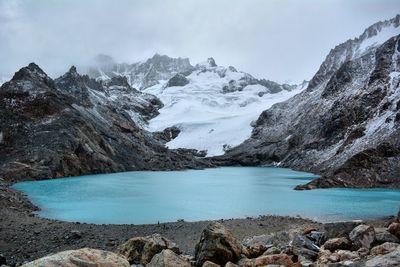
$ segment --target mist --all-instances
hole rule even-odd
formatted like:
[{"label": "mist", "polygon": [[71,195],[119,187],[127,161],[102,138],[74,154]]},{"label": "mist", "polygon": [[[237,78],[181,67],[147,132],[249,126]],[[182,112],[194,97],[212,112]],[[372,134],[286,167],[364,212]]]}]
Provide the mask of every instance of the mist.
[{"label": "mist", "polygon": [[11,77],[15,71],[31,62],[36,62],[53,78],[65,72],[72,65],[84,66],[90,63],[94,56],[101,53],[114,57],[116,61],[131,63],[151,57],[155,53],[164,54],[174,57],[188,57],[193,65],[212,56],[218,65],[232,65],[259,78],[266,78],[274,81],[295,83],[310,79],[331,49],[340,43],[360,35],[365,28],[378,21],[392,18],[400,12],[400,0],[329,0],[325,1],[311,0],[304,1],[288,0],[205,0],[201,1],[187,0],[138,0],[134,1],[122,0],[117,1],[95,0],[76,1],[50,0],[35,1],[21,0],[0,0],[0,77]]}]

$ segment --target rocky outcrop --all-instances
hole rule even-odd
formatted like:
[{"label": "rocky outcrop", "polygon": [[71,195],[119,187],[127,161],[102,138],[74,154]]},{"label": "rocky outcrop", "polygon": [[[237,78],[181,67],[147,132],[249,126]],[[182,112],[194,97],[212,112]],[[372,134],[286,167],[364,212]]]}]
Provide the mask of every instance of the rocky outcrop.
[{"label": "rocky outcrop", "polygon": [[[0,177],[9,182],[31,179],[40,179],[96,173],[106,173],[110,172],[145,169],[175,169],[207,166],[209,163],[202,163],[191,154],[168,149],[140,126],[140,122],[146,121],[157,108],[158,103],[150,98],[144,101],[147,96],[136,91],[122,81],[113,81],[112,85],[104,85],[89,78],[78,74],[75,68],[71,68],[66,74],[55,80],[50,79],[36,64],[33,63],[17,72],[11,80],[3,84],[0,89],[0,162]],[[107,95],[118,89],[131,91],[133,101],[139,101],[140,105],[129,103],[127,109],[123,104],[125,100],[109,101]]]},{"label": "rocky outcrop", "polygon": [[153,256],[163,251],[165,252],[158,257],[157,261],[163,261],[164,257],[171,258],[176,258],[169,252],[176,253],[180,253],[179,249],[176,244],[158,234],[154,234],[146,237],[138,237],[132,238],[120,246],[119,251],[120,254],[125,256],[131,264],[148,264],[152,260]]},{"label": "rocky outcrop", "polygon": [[189,80],[182,74],[179,73],[175,75],[167,82],[166,87],[180,86],[184,86],[188,84],[189,82]]},{"label": "rocky outcrop", "polygon": [[305,186],[300,186],[296,189],[311,189],[321,187],[400,187],[400,112],[399,108],[400,76],[400,52],[399,48],[400,36],[395,36],[387,40],[380,40],[385,37],[379,33],[392,27],[393,32],[400,32],[399,24],[400,15],[394,19],[375,25],[360,37],[342,44],[331,51],[306,90],[286,101],[275,105],[261,114],[256,123],[251,138],[232,150],[219,159],[226,164],[257,165],[273,164],[313,172],[323,176]]},{"label": "rocky outcrop", "polygon": [[209,260],[210,261],[221,265],[225,265],[228,261],[235,262],[240,258],[241,251],[242,251],[240,243],[235,239],[230,231],[223,226],[223,224],[215,222],[207,226],[207,228],[203,231],[199,242],[196,246],[195,255],[196,262],[196,266],[202,266],[203,263]]},{"label": "rocky outcrop", "polygon": [[153,136],[164,144],[174,139],[179,135],[180,131],[180,130],[178,127],[174,126],[170,127],[165,128],[162,132],[154,132]]},{"label": "rocky outcrop", "polygon": [[110,267],[129,267],[130,265],[128,261],[124,258],[116,254],[111,252],[87,248],[82,248],[84,249],[64,251],[53,255],[47,256],[21,266],[28,267],[37,267],[41,266],[52,267],[58,266],[63,267],[78,267],[87,266]]}]

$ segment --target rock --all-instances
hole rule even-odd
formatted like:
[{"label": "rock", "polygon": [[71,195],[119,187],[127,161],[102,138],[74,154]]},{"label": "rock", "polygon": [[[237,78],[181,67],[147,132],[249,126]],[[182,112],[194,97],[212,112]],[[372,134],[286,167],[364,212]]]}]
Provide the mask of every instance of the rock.
[{"label": "rock", "polygon": [[225,266],[226,267],[238,267],[238,265],[231,262],[227,262]]},{"label": "rock", "polygon": [[131,264],[137,263],[146,264],[150,262],[154,255],[161,252],[162,250],[167,249],[171,250],[179,255],[180,253],[179,249],[176,244],[158,234],[154,234],[149,236],[143,237],[136,237],[130,239],[119,247],[119,253],[126,257]]},{"label": "rock", "polygon": [[320,248],[317,246],[310,240],[306,237],[301,235],[296,235],[292,241],[291,240],[290,245],[292,249],[292,253],[297,256],[300,259],[306,264],[306,262],[313,261],[317,259]]},{"label": "rock", "polygon": [[276,254],[272,255],[263,256],[253,259],[241,259],[238,263],[239,266],[248,267],[254,267],[263,266],[271,264],[275,264],[287,266],[292,266],[293,262],[292,257],[286,254]]},{"label": "rock", "polygon": [[332,252],[333,252],[338,249],[340,249],[344,250],[349,249],[351,245],[349,240],[345,237],[340,237],[342,238],[333,238],[326,241],[323,246],[325,250],[326,249],[329,250]]},{"label": "rock", "polygon": [[309,267],[314,265],[314,261],[304,256],[300,255],[299,257],[298,255],[298,264],[299,262],[302,267]]},{"label": "rock", "polygon": [[265,257],[265,255],[280,254],[281,252],[281,250],[276,247],[271,247],[267,249],[263,254]]},{"label": "rock", "polygon": [[361,221],[351,221],[349,222],[340,222],[326,223],[324,226],[325,232],[327,236],[328,239],[332,238],[341,237],[348,237],[348,236],[353,229],[357,226],[361,224]]},{"label": "rock", "polygon": [[210,261],[207,261],[203,263],[202,267],[219,267],[221,266]]},{"label": "rock", "polygon": [[196,246],[195,250],[196,266],[202,266],[202,264],[208,260],[221,265],[224,266],[228,261],[235,262],[239,259],[242,250],[240,243],[236,240],[232,234],[223,224],[216,222],[211,222],[203,231],[199,242]]},{"label": "rock", "polygon": [[390,224],[388,228],[388,232],[392,234],[398,238],[400,239],[400,223],[394,223]]},{"label": "rock", "polygon": [[400,240],[394,235],[389,232],[387,228],[375,228],[376,242],[376,243],[381,244],[388,242],[399,243],[400,243]]},{"label": "rock", "polygon": [[339,257],[340,261],[352,260],[356,260],[359,259],[359,255],[358,253],[354,251],[344,250],[338,250],[337,253]]},{"label": "rock", "polygon": [[130,265],[128,261],[124,258],[114,253],[106,251],[88,248],[83,248],[78,250],[70,250],[47,256],[31,262],[24,264],[23,267],[37,267],[41,266],[50,267],[83,267],[81,266],[89,267],[93,266],[102,267],[129,267]]},{"label": "rock", "polygon": [[244,239],[242,243],[245,247],[249,248],[250,247],[255,247],[259,245],[261,245],[267,248],[267,249],[273,246],[277,246],[281,245],[286,244],[292,239],[294,238],[295,234],[291,239],[291,235],[290,231],[289,233],[285,231],[279,231],[279,232],[268,234],[256,236]]},{"label": "rock", "polygon": [[189,80],[183,75],[179,73],[178,73],[170,79],[167,83],[166,87],[183,86],[187,85],[189,82]]},{"label": "rock", "polygon": [[337,253],[333,253],[326,249],[324,251],[322,248],[319,254],[318,253],[317,266],[324,266],[329,263],[334,263],[339,261],[340,259],[338,254]]},{"label": "rock", "polygon": [[381,255],[389,253],[395,250],[400,247],[400,244],[388,242],[387,242],[380,245],[376,246],[371,249],[371,255]]},{"label": "rock", "polygon": [[69,237],[73,239],[80,239],[82,237],[82,233],[80,231],[76,230],[72,230],[70,233],[70,236]]},{"label": "rock", "polygon": [[353,244],[356,248],[360,248],[363,247],[369,249],[374,241],[375,239],[375,232],[373,227],[368,225],[363,225],[363,224],[356,227],[350,232],[349,237]]},{"label": "rock", "polygon": [[7,262],[5,256],[2,254],[0,254],[0,266],[3,265],[7,265]]},{"label": "rock", "polygon": [[150,267],[191,267],[191,263],[185,258],[179,255],[178,255],[173,251],[169,249],[165,249],[163,250],[157,254],[151,259],[150,263],[145,266]]},{"label": "rock", "polygon": [[318,246],[321,246],[326,240],[326,234],[323,232],[316,231],[312,231],[305,235],[305,236],[315,244]]},{"label": "rock", "polygon": [[400,248],[397,248],[397,249],[391,252],[384,255],[380,255],[366,261],[365,266],[368,267],[398,267],[400,262]]},{"label": "rock", "polygon": [[316,245],[310,240],[307,237],[299,235],[296,235],[294,239],[291,241],[290,245],[294,247],[305,248],[312,251],[319,252],[320,248]]},{"label": "rock", "polygon": [[268,247],[263,245],[258,244],[258,245],[253,246],[249,247],[244,247],[241,252],[249,258],[255,258],[262,255],[266,251]]},{"label": "rock", "polygon": [[305,235],[306,235],[314,231],[317,231],[317,229],[313,227],[308,227],[304,229],[302,234]]}]

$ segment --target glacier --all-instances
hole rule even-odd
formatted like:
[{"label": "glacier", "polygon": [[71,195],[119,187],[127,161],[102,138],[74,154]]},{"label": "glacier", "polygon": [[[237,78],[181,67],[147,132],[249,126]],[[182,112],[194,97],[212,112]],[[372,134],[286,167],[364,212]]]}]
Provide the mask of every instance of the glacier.
[{"label": "glacier", "polygon": [[147,88],[144,92],[155,95],[161,100],[164,105],[159,111],[159,115],[149,121],[147,128],[151,132],[161,131],[165,128],[175,126],[179,128],[181,132],[177,137],[166,144],[170,148],[181,148],[196,149],[200,151],[207,151],[208,156],[222,155],[228,149],[238,145],[250,137],[253,128],[252,124],[264,110],[270,108],[273,104],[284,101],[302,91],[307,86],[306,82],[296,86],[291,86],[289,90],[282,90],[273,94],[271,88],[258,83],[252,84],[243,84],[243,88],[236,90],[224,92],[227,84],[239,84],[248,78],[249,74],[238,71],[231,67],[227,68],[206,62],[196,65],[196,70],[186,77],[189,81],[188,85],[167,87],[167,81],[161,81],[157,85]]}]

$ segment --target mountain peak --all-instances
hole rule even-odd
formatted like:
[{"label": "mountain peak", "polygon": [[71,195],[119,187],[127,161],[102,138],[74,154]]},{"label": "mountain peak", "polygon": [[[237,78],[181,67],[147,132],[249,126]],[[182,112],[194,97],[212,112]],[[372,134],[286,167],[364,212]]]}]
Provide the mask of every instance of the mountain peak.
[{"label": "mountain peak", "polygon": [[207,59],[208,64],[212,67],[217,67],[217,65],[214,59],[214,58],[211,57]]},{"label": "mountain peak", "polygon": [[23,80],[23,79],[34,80],[42,82],[47,82],[52,79],[51,78],[47,76],[47,74],[36,64],[32,62],[27,66],[22,68],[13,75],[12,81]]}]

